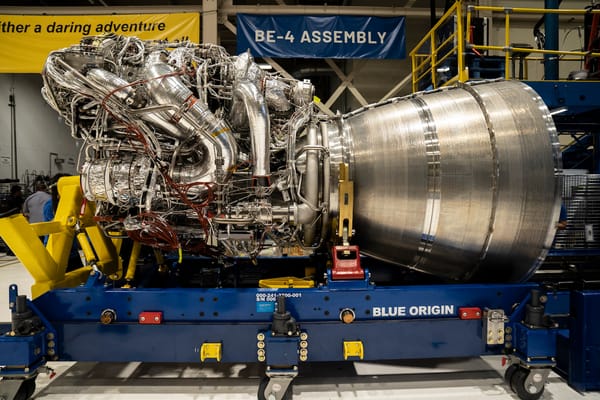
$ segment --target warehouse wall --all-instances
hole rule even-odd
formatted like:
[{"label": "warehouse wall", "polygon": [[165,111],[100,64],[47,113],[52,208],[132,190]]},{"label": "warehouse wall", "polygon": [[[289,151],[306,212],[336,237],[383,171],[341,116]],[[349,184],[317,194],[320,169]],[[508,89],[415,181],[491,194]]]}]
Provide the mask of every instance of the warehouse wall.
[{"label": "warehouse wall", "polygon": [[[23,182],[28,180],[23,176],[27,173],[54,174],[59,172],[74,173],[76,160],[78,151],[75,142],[71,137],[67,126],[58,118],[58,114],[46,104],[40,93],[42,82],[40,75],[34,74],[0,74],[0,178],[12,178],[11,141],[11,107],[9,107],[9,96],[11,88],[14,88],[15,99],[17,143],[17,158],[18,176]],[[63,165],[58,165],[54,162],[55,158],[64,159]]]}]

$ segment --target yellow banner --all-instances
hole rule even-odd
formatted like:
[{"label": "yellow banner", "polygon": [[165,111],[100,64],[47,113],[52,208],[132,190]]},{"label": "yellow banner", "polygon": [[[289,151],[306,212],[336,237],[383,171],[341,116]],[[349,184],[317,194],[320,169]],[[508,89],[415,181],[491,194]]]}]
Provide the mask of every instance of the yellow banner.
[{"label": "yellow banner", "polygon": [[40,73],[47,56],[52,51],[78,44],[82,36],[99,35],[110,33],[135,36],[145,40],[189,40],[193,42],[199,42],[200,29],[200,15],[196,13],[174,13],[172,14],[138,14],[116,15],[63,15],[57,16],[45,15],[41,16],[23,15],[0,15],[0,73]]}]

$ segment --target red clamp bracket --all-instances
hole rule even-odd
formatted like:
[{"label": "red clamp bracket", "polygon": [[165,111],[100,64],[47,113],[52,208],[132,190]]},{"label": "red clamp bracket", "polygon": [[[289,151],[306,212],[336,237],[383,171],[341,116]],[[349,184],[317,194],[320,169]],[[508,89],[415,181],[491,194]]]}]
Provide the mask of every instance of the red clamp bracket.
[{"label": "red clamp bracket", "polygon": [[478,307],[460,307],[458,310],[459,315],[459,319],[465,320],[469,320],[482,319],[482,313],[480,308]]},{"label": "red clamp bracket", "polygon": [[154,325],[161,324],[163,319],[163,313],[159,311],[160,312],[151,312],[145,311],[147,312],[141,312],[138,317],[138,322],[141,324],[145,324]]},{"label": "red clamp bracket", "polygon": [[336,280],[363,280],[365,277],[365,273],[360,264],[360,255],[358,246],[353,245],[351,246],[334,246],[332,250],[333,260],[333,265],[331,271],[331,279]]}]

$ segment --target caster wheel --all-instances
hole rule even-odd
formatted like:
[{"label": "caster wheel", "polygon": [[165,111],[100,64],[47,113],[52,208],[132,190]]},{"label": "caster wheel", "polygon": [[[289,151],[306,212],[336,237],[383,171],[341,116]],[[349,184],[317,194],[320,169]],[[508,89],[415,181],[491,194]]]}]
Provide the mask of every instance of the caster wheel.
[{"label": "caster wheel", "polygon": [[[526,387],[526,380],[530,372],[529,370],[519,367],[513,374],[510,381],[511,387],[521,400],[538,400],[542,395],[544,391],[544,387],[542,386],[541,390],[537,391],[534,386]],[[530,389],[536,391],[531,393]]]},{"label": "caster wheel", "polygon": [[[265,389],[266,389],[269,382],[269,378],[268,377],[264,377],[261,381],[259,385],[257,398],[259,399],[257,400],[275,400],[275,397],[271,398],[265,396]],[[292,400],[293,395],[292,384],[291,382],[287,389],[282,398],[282,400]]]},{"label": "caster wheel", "polygon": [[505,371],[504,376],[505,381],[510,387],[511,385],[511,380],[514,373],[516,371],[519,369],[519,365],[517,364],[510,364]]}]

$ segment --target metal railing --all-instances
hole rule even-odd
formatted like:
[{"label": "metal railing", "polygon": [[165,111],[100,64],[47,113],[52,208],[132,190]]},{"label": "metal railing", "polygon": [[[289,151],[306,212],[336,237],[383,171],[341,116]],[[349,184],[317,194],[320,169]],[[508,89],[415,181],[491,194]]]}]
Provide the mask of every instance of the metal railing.
[{"label": "metal railing", "polygon": [[[569,61],[600,57],[600,53],[589,51],[548,50],[517,46],[511,45],[511,15],[518,14],[533,14],[544,15],[548,14],[571,15],[600,14],[600,10],[525,8],[468,5],[466,12],[466,22],[463,18],[465,12],[461,1],[457,1],[440,19],[415,47],[410,53],[412,68],[412,86],[413,92],[427,88],[435,88],[469,80],[469,72],[466,60],[467,51],[480,53],[485,52],[496,52],[504,55],[504,79],[510,79],[514,72],[511,68],[511,62],[517,58],[523,63],[526,75],[528,61],[538,61],[542,60],[538,55],[552,55],[558,57],[559,61]],[[470,36],[471,23],[474,13],[479,11],[504,14],[504,22],[505,36],[503,45],[487,45],[472,43]],[[440,72],[450,71],[455,73],[451,76],[440,79]],[[451,24],[453,25],[452,32],[443,31]]]},{"label": "metal railing", "polygon": [[[468,76],[464,63],[464,57],[457,57],[457,55],[464,53],[464,36],[462,23],[456,23],[456,21],[461,21],[463,12],[461,1],[456,1],[413,49],[410,53],[412,72],[412,92],[419,91],[419,83],[425,80],[430,82],[432,88],[454,83],[457,81],[466,81]],[[451,57],[455,57],[458,64],[458,74],[451,79],[443,82],[439,82],[437,70],[445,66]],[[449,23],[455,24],[452,31],[446,38],[441,39],[440,32],[442,27],[447,27]]]}]

